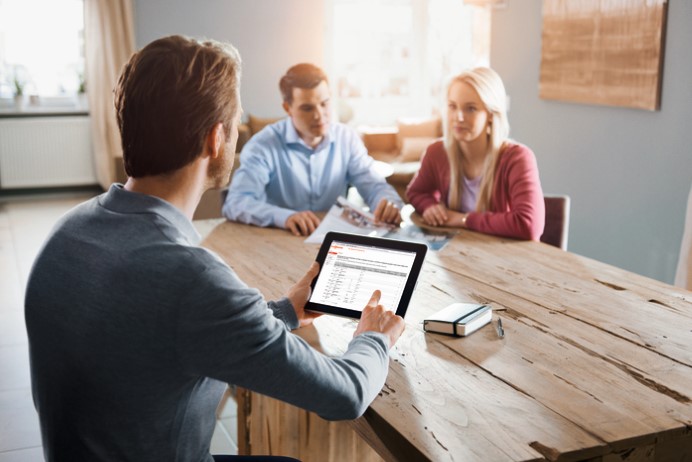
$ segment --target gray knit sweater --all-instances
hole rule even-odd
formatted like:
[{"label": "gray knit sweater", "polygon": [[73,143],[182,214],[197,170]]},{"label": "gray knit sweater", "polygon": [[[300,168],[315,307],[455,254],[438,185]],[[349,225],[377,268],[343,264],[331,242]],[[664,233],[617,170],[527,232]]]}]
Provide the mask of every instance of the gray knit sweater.
[{"label": "gray knit sweater", "polygon": [[46,461],[100,461],[123,460],[210,461],[209,446],[215,423],[215,411],[226,381],[314,411],[326,419],[352,419],[362,414],[384,384],[388,368],[388,349],[385,335],[370,332],[354,338],[342,358],[325,357],[288,330],[297,327],[297,317],[288,299],[267,303],[256,289],[250,288],[215,254],[198,246],[199,237],[191,222],[172,205],[157,198],[127,191],[114,184],[107,193],[82,204],[60,219],[37,258],[28,282],[25,311],[29,340],[33,394],[40,420]]}]

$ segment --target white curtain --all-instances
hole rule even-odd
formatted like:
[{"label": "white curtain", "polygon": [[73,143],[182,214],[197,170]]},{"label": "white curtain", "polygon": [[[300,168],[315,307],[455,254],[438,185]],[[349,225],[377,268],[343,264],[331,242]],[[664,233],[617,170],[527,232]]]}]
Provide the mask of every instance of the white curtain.
[{"label": "white curtain", "polygon": [[119,131],[115,117],[113,91],[122,68],[135,50],[133,11],[131,0],[85,0],[85,56],[86,66],[85,77],[91,117],[93,145],[97,178],[102,187],[106,190],[116,179],[116,162],[121,162],[122,154]]},{"label": "white curtain", "polygon": [[692,187],[688,197],[688,201],[682,241],[681,246],[677,270],[676,274],[675,285],[687,289],[692,290]]}]

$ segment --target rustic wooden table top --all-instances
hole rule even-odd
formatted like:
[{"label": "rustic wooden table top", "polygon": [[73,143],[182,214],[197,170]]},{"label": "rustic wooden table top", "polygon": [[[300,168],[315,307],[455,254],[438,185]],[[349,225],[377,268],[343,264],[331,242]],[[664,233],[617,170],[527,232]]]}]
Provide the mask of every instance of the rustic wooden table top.
[{"label": "rustic wooden table top", "polygon": [[[390,370],[384,389],[363,417],[352,423],[354,429],[386,460],[610,460],[665,460],[692,455],[692,293],[541,243],[498,238],[463,230],[440,252],[430,252],[406,316],[407,329],[391,352]],[[260,288],[267,299],[279,298],[303,275],[319,249],[283,230],[258,228],[225,221],[214,229],[203,244],[218,253],[248,285]],[[423,332],[421,320],[451,303],[460,301],[490,303],[494,308],[493,323],[466,338],[457,338]],[[354,321],[324,315],[311,327],[296,331],[327,354],[336,355],[344,350],[355,329]],[[496,319],[501,317],[506,336],[500,339],[495,329]]]}]

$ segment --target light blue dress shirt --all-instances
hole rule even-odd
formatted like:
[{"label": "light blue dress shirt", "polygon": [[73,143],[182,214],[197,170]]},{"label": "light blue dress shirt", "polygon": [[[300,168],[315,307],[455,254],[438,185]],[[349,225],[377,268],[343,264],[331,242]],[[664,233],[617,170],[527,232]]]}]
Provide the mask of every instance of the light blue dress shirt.
[{"label": "light blue dress shirt", "polygon": [[363,143],[355,131],[340,123],[331,124],[329,131],[320,144],[313,149],[306,145],[297,132],[290,118],[286,118],[266,127],[251,138],[243,148],[240,157],[240,166],[233,177],[223,209],[223,214],[229,219],[261,226],[273,226],[285,228],[287,218],[298,211],[326,211],[335,203],[338,196],[345,195],[349,185],[354,185],[372,211],[382,199],[388,199],[400,208],[404,205],[397,193],[373,167],[374,160],[369,156]]}]

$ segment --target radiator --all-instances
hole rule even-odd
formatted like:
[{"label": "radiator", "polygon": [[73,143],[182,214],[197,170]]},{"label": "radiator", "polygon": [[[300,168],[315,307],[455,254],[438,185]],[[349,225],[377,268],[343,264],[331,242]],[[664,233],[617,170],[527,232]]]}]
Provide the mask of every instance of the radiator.
[{"label": "radiator", "polygon": [[90,118],[86,116],[40,117],[6,118],[0,119],[0,189],[97,184],[97,180],[94,169],[90,128]]}]

